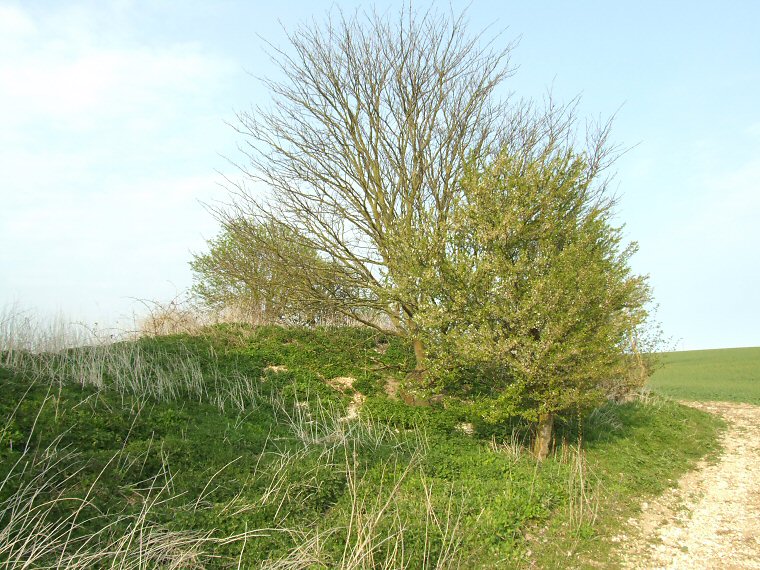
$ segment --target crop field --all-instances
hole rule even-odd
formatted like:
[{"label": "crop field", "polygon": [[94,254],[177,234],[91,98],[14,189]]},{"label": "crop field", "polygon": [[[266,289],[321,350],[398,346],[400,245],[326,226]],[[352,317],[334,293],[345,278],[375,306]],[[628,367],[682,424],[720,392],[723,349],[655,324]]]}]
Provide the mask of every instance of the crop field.
[{"label": "crop field", "polygon": [[753,348],[741,348],[689,351],[666,353],[662,355],[662,366],[652,377],[648,386],[658,393],[678,399],[704,401],[730,401],[760,404],[760,347]]}]

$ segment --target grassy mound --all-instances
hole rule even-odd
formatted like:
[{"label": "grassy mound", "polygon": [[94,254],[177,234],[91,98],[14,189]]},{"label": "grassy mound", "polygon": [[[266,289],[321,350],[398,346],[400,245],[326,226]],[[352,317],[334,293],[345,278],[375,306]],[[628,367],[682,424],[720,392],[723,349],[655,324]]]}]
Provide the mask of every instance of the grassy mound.
[{"label": "grassy mound", "polygon": [[608,556],[605,539],[621,519],[634,511],[642,495],[660,492],[712,447],[719,424],[712,417],[659,398],[603,407],[584,419],[558,426],[559,443],[553,457],[538,465],[524,448],[525,429],[518,424],[489,424],[464,405],[411,407],[385,394],[413,365],[413,353],[403,342],[360,328],[308,330],[224,325],[197,336],[175,336],[36,354],[18,350],[2,352],[0,417],[0,558],[4,567],[125,568],[510,568],[535,564],[563,567]]},{"label": "grassy mound", "polygon": [[649,383],[651,389],[668,396],[679,399],[703,401],[728,401],[743,402],[760,405],[760,348],[741,348],[675,352],[662,354],[663,365],[652,377]]}]

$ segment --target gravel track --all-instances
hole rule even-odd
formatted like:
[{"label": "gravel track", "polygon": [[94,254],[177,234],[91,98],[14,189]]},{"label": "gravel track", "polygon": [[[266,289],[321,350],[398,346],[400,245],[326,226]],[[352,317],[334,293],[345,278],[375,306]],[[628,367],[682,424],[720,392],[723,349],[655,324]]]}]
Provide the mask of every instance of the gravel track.
[{"label": "gravel track", "polygon": [[628,531],[612,539],[619,543],[624,568],[663,569],[760,569],[760,406],[738,403],[716,402],[682,402],[687,405],[722,416],[729,424],[721,440],[723,450],[719,458],[712,463],[702,462],[679,481],[678,486],[642,507],[642,513],[638,518],[629,520]]}]

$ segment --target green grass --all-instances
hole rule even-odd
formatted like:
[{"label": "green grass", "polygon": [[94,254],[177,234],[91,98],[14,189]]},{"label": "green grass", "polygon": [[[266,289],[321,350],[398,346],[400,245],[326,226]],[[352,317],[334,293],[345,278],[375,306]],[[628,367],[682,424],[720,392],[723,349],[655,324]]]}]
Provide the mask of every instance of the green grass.
[{"label": "green grass", "polygon": [[705,401],[729,401],[750,403],[760,405],[760,347],[675,352],[662,354],[663,366],[652,376],[648,387],[657,392],[678,399]]},{"label": "green grass", "polygon": [[547,542],[538,554],[538,568],[581,568],[618,567],[618,557],[612,537],[623,531],[627,520],[639,514],[641,502],[659,494],[676,484],[681,475],[700,458],[715,456],[719,450],[715,435],[726,425],[716,417],[679,404],[669,399],[653,395],[642,402],[620,405],[608,405],[595,412],[587,422],[589,430],[585,445],[585,459],[590,485],[597,490],[599,503],[594,524],[583,526],[577,531],[568,532],[565,521],[559,519],[547,525]]},{"label": "green grass", "polygon": [[[0,352],[0,463],[0,564],[8,568],[27,566],[145,568],[452,568],[572,567],[611,559],[608,539],[645,496],[660,493],[713,447],[720,422],[711,416],[658,397],[622,404],[609,403],[580,422],[573,417],[558,425],[558,448],[548,460],[538,465],[524,447],[525,427],[517,423],[492,424],[465,405],[412,407],[386,397],[382,387],[388,378],[400,380],[414,364],[413,352],[401,341],[358,328],[311,330],[223,325],[198,336],[181,335],[35,355],[19,350]],[[359,420],[341,420],[354,394],[337,392],[327,382],[338,375],[355,377],[354,388],[366,397]],[[462,422],[472,423],[474,435],[462,433]]]}]

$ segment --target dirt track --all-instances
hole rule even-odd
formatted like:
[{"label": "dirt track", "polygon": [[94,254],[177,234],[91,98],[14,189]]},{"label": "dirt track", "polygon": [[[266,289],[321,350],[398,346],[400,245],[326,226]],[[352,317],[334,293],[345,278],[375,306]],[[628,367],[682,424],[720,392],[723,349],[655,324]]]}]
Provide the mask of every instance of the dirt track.
[{"label": "dirt track", "polygon": [[643,513],[636,519],[631,519],[629,533],[616,537],[624,559],[624,568],[663,569],[760,569],[760,406],[745,404],[718,402],[683,402],[688,405],[720,415],[730,424],[722,438],[723,453],[714,464],[700,463],[697,469],[683,476],[677,487],[643,507]]}]

